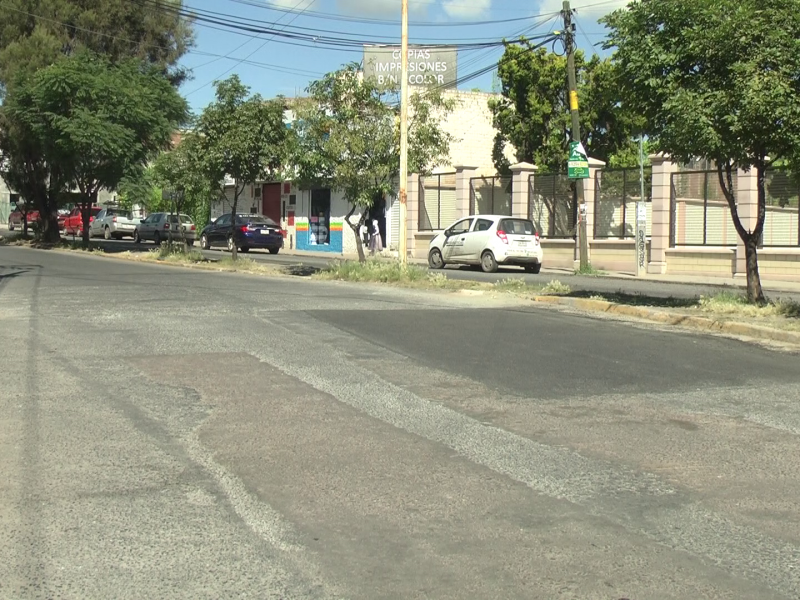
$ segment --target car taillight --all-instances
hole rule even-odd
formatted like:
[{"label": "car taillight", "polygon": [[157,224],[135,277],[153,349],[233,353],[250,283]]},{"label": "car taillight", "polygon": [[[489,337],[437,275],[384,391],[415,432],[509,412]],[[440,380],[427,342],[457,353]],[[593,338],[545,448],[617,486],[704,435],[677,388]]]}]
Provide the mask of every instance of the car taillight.
[{"label": "car taillight", "polygon": [[496,233],[497,235],[501,240],[504,244],[508,244],[508,240],[507,236],[505,232],[499,229]]},{"label": "car taillight", "polygon": [[115,215],[112,219],[112,222],[116,223],[117,222],[117,218]]},{"label": "car taillight", "polygon": [[196,229],[196,227],[193,223],[190,228],[191,231],[195,231]]},{"label": "car taillight", "polygon": [[165,223],[164,225],[164,229],[166,230],[170,229],[170,225],[169,223]]},{"label": "car taillight", "polygon": [[240,229],[242,233],[246,233],[248,230],[249,229],[248,226],[244,225],[246,226],[241,226]]}]

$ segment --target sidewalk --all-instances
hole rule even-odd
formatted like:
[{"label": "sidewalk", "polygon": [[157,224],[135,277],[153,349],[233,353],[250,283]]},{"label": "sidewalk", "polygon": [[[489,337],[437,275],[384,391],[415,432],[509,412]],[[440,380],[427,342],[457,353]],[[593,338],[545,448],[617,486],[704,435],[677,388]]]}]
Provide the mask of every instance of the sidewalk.
[{"label": "sidewalk", "polygon": [[[635,281],[648,281],[666,283],[727,287],[745,290],[747,280],[743,277],[726,277],[675,275],[666,274],[662,275],[648,274],[638,277],[631,273],[608,271],[604,271],[602,275],[596,275],[601,278]],[[290,250],[284,249],[281,254],[292,256],[336,260],[358,260],[357,254],[335,254],[327,252],[318,252],[298,250],[294,249]],[[800,294],[800,282],[772,280],[762,277],[761,282],[765,292],[780,292]],[[551,275],[564,278],[577,276],[573,271],[561,268],[545,268],[541,271],[543,275]],[[412,264],[427,265],[426,259],[413,258],[408,260]],[[384,260],[392,260],[391,256],[379,257]]]}]

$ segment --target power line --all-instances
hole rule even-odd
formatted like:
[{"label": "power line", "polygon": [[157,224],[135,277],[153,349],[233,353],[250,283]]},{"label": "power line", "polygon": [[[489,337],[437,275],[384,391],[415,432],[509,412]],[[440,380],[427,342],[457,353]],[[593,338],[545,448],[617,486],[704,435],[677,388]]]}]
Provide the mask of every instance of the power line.
[{"label": "power line", "polygon": [[[243,59],[233,64],[230,68],[211,80],[189,92],[185,95],[187,97],[197,92],[216,81],[225,75],[229,73],[235,68],[261,50],[273,40],[274,36],[268,39],[252,52]],[[301,5],[305,1],[307,1],[307,8],[313,4],[313,0],[299,0],[295,7],[295,9]],[[287,26],[303,14],[302,11],[293,16],[287,24]]]},{"label": "power line", "polygon": [[[70,28],[74,30],[114,40],[125,42],[138,46],[141,45],[139,41],[94,30],[67,23],[22,10],[6,6],[5,8],[14,12],[25,15],[40,21],[59,25]],[[315,77],[323,75],[322,73],[300,69],[291,69],[283,65],[276,65],[257,61],[245,60],[244,63],[269,70],[299,75],[306,75]],[[185,54],[192,54],[200,56],[213,57],[217,59],[225,59],[230,57],[225,55],[221,55],[198,50],[188,49]],[[174,48],[153,44],[147,44],[146,47],[156,49],[168,51],[172,51]]]},{"label": "power line", "polygon": [[[189,9],[161,3],[157,0],[127,0],[139,4],[147,4],[156,10],[181,16],[191,20],[199,25],[213,29],[227,30],[240,35],[244,32],[257,35],[270,34],[283,38],[304,42],[311,42],[315,45],[330,48],[347,48],[368,45],[380,45],[397,40],[395,36],[374,36],[370,39],[355,37],[350,32],[297,26],[291,28],[275,29],[276,22],[250,19],[246,20],[229,14],[193,8]],[[497,40],[489,39],[476,42],[461,38],[441,38],[435,42],[464,47],[480,48],[502,45]]]},{"label": "power line", "polygon": [[[473,21],[409,21],[409,27],[434,27],[438,28],[482,26],[507,23],[537,18],[544,15],[531,15],[504,19]],[[397,20],[360,17],[320,11],[306,11],[303,16],[314,18],[329,20],[377,25],[386,25],[395,26],[400,24]],[[288,13],[295,12],[294,10],[273,5],[269,5],[251,0],[227,0],[232,3],[255,7],[260,9]],[[557,15],[559,13],[555,12],[551,14]]]}]

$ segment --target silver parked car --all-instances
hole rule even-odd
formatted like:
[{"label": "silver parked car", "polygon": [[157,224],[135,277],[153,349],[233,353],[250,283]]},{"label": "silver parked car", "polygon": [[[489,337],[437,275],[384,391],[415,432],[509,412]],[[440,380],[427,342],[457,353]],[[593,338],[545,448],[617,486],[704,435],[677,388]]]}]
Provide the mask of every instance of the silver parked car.
[{"label": "silver parked car", "polygon": [[179,241],[181,237],[180,228],[182,228],[188,244],[193,245],[196,238],[196,226],[190,217],[184,214],[179,215],[161,212],[152,214],[139,222],[133,234],[135,244],[144,241],[152,241],[158,245],[167,240]]},{"label": "silver parked car", "polygon": [[118,208],[105,208],[101,210],[90,224],[90,237],[97,237],[102,236],[106,239],[120,239],[125,236],[133,236],[137,226],[139,219],[134,219],[130,212],[126,210]]}]

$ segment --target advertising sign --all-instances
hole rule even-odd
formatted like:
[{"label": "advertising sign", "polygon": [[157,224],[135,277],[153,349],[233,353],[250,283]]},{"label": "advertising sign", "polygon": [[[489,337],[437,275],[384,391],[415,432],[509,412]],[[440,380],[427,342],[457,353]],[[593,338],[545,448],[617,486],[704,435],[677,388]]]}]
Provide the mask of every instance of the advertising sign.
[{"label": "advertising sign", "polygon": [[[447,46],[421,46],[411,45],[408,51],[408,84],[414,86],[436,86],[444,88],[456,87],[457,77],[457,51],[455,47]],[[364,78],[374,78],[379,86],[399,88],[402,64],[402,55],[400,46],[364,46]]]}]

